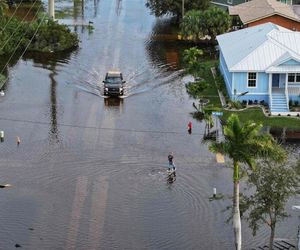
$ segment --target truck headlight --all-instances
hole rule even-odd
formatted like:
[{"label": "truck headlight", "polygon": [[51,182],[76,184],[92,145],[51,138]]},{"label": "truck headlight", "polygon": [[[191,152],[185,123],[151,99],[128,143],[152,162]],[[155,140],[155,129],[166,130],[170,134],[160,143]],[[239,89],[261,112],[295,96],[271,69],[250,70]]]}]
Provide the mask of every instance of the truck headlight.
[{"label": "truck headlight", "polygon": [[118,89],[121,91],[123,91],[123,88],[121,87]]},{"label": "truck headlight", "polygon": [[108,91],[108,88],[105,88],[105,91]]}]

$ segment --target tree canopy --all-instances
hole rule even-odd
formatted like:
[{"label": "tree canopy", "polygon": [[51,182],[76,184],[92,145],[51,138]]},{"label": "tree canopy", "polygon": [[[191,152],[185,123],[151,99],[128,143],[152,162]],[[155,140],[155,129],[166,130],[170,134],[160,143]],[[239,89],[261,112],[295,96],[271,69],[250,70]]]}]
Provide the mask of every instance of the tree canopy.
[{"label": "tree canopy", "polygon": [[[151,11],[151,13],[158,17],[161,16],[166,15],[170,15],[180,17],[182,16],[182,0],[148,0],[146,1],[146,5]],[[204,10],[208,8],[210,4],[210,0],[184,0],[184,6],[185,12],[186,12],[193,9]]]},{"label": "tree canopy", "polygon": [[28,48],[28,51],[38,51],[49,52],[62,51],[77,46],[79,41],[77,35],[71,32],[67,26],[58,24],[57,22],[50,20],[38,19],[29,23],[20,21],[15,18],[9,18],[5,16],[0,19],[0,27],[4,27],[6,28],[0,31],[0,55],[14,53],[15,50],[20,51],[24,50],[29,43],[32,38],[32,42]]},{"label": "tree canopy", "polygon": [[250,212],[245,217],[249,221],[249,225],[255,235],[261,224],[265,224],[269,227],[271,231],[269,243],[269,249],[273,249],[273,244],[275,233],[275,228],[278,221],[282,220],[288,216],[285,210],[286,203],[290,197],[295,196],[300,193],[300,162],[294,166],[283,166],[274,164],[270,165],[269,163],[260,164],[256,170],[249,175],[248,181],[250,185],[255,187],[255,193],[248,197],[243,196],[242,203],[245,210]]},{"label": "tree canopy", "polygon": [[235,239],[235,249],[240,250],[242,242],[241,225],[239,203],[239,183],[241,170],[240,165],[245,167],[245,174],[250,167],[250,170],[255,170],[257,159],[266,159],[278,162],[283,162],[286,158],[286,153],[284,149],[280,147],[269,134],[260,133],[262,126],[253,122],[249,121],[244,124],[241,123],[237,115],[233,114],[228,119],[227,123],[224,127],[224,141],[220,142],[215,142],[210,145],[210,150],[215,153],[220,153],[229,157],[233,162],[233,182],[234,186],[233,203],[233,224]]},{"label": "tree canopy", "polygon": [[228,13],[216,7],[212,7],[204,11],[198,10],[192,10],[186,13],[182,21],[181,26],[181,32],[184,37],[191,39],[197,42],[198,41],[206,36],[210,37],[211,41],[215,41],[217,35],[222,34],[228,31],[231,26],[231,18]]},{"label": "tree canopy", "polygon": [[8,8],[8,6],[5,0],[0,0],[0,16],[1,18],[4,14],[5,10],[9,9]]}]

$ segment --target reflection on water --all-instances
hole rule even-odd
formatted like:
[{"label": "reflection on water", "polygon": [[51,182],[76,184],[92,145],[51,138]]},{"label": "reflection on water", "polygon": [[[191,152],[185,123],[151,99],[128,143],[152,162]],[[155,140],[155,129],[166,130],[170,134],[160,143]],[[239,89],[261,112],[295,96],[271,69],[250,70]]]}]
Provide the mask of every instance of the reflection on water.
[{"label": "reflection on water", "polygon": [[300,143],[300,131],[299,129],[281,128],[272,128],[268,127],[267,130],[274,138],[278,139],[279,142],[284,143]]},{"label": "reflection on water", "polygon": [[116,107],[123,106],[124,99],[123,98],[115,97],[107,97],[109,98],[104,98],[104,100],[105,106],[109,107],[113,107],[118,106]]},{"label": "reflection on water", "polygon": [[50,107],[51,121],[51,135],[57,140],[58,140],[58,136],[57,117],[57,98],[56,91],[57,83],[54,78],[54,77],[56,74],[54,71],[50,73],[49,76],[51,82],[50,91],[50,99],[51,103]]}]

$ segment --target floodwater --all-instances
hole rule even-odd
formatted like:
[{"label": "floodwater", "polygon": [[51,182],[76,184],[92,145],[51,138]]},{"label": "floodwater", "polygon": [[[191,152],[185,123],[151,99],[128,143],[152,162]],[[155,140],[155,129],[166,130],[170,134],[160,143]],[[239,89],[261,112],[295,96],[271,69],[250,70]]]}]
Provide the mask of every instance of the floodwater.
[{"label": "floodwater", "polygon": [[[193,120],[193,134],[187,134],[187,124],[191,119],[193,100],[188,97],[182,79],[183,73],[180,69],[180,52],[182,48],[176,42],[154,39],[164,20],[157,20],[151,15],[142,0],[98,0],[85,2],[81,8],[71,2],[57,2],[57,8],[76,16],[76,21],[93,22],[95,28],[92,33],[85,27],[74,28],[81,38],[80,48],[75,51],[58,55],[29,55],[21,60],[13,62],[7,70],[9,79],[5,89],[6,96],[0,97],[0,123],[6,139],[0,145],[0,155],[1,183],[11,183],[12,187],[0,191],[0,249],[15,249],[15,244],[19,244],[25,249],[201,249],[234,250],[232,226],[225,222],[228,214],[222,211],[232,202],[228,199],[208,201],[214,187],[225,196],[232,194],[232,170],[226,165],[219,165],[203,140],[204,124]],[[105,72],[111,69],[120,69],[127,81],[126,97],[120,99],[105,99],[102,95],[102,82]],[[278,227],[277,236],[283,238],[295,238],[299,221],[298,214],[290,208],[296,201],[291,201],[287,207],[292,216]],[[243,222],[243,238],[244,250],[266,242],[269,233],[264,226],[257,236],[253,237],[245,222]],[[170,151],[174,152],[177,176],[173,183],[169,183],[166,176],[167,156]],[[290,152],[297,156],[297,144],[290,144]],[[21,140],[20,146],[15,143],[17,135]]]}]

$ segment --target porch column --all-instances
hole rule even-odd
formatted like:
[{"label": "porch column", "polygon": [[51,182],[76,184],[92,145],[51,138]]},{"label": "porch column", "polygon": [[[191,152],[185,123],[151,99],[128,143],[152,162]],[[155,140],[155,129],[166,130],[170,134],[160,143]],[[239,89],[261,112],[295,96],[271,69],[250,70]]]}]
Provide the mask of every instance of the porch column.
[{"label": "porch column", "polygon": [[288,73],[286,73],[285,87],[285,92],[287,95],[288,91]]},{"label": "porch column", "polygon": [[48,15],[50,19],[55,19],[55,15],[54,6],[55,2],[54,4],[54,0],[48,0]]},{"label": "porch column", "polygon": [[269,76],[269,94],[271,97],[272,91],[272,73],[270,73]]},{"label": "porch column", "polygon": [[272,73],[270,73],[269,76],[269,108],[273,107],[272,106]]}]

